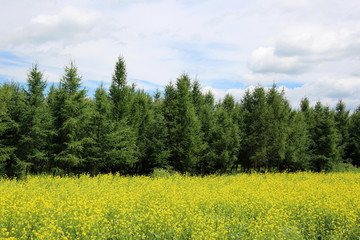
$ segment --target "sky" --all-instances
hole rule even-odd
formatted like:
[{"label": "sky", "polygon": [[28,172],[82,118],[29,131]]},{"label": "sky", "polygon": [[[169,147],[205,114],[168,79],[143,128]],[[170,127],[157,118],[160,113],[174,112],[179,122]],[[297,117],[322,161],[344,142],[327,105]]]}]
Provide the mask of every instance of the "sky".
[{"label": "sky", "polygon": [[88,89],[90,94],[102,83],[106,86],[110,85],[116,61],[122,55],[126,61],[129,83],[135,83],[137,87],[151,93],[157,89],[162,90],[170,81],[175,82],[177,77],[184,73],[199,81],[204,92],[212,91],[217,99],[221,99],[229,92],[239,101],[247,89],[253,89],[258,85],[269,87],[275,83],[279,89],[285,89],[286,97],[294,108],[298,108],[302,97],[308,97],[313,105],[320,100],[323,104],[334,107],[341,98],[350,110],[360,106],[360,1],[356,0],[221,0],[145,0],[39,0],[35,1],[25,0],[8,1],[0,0],[1,5],[0,12],[0,82],[9,81],[26,82],[28,72],[34,63],[38,63],[48,83],[58,83],[70,61],[74,61],[82,78],[82,85]]}]

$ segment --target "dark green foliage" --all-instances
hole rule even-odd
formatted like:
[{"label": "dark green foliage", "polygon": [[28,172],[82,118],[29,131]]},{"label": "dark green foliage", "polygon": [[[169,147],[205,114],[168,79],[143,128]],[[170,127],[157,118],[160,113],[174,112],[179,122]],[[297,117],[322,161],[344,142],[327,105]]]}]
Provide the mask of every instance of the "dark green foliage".
[{"label": "dark green foliage", "polygon": [[137,168],[137,170],[143,173],[149,173],[150,169],[153,167],[148,158],[152,151],[151,148],[152,148],[150,139],[151,137],[150,133],[152,125],[153,117],[154,117],[153,112],[151,108],[152,102],[152,98],[143,91],[138,90],[133,94],[131,107],[130,110],[130,114],[128,120],[130,125],[133,130],[136,137],[136,144],[138,148],[138,154],[139,162]]},{"label": "dark green foliage", "polygon": [[268,92],[266,97],[268,106],[269,130],[269,145],[267,153],[268,163],[267,169],[270,168],[280,171],[284,170],[288,167],[284,164],[287,148],[288,147],[289,127],[290,122],[289,118],[291,111],[289,104],[284,95],[285,95],[284,91],[279,93],[276,89],[275,83],[272,88]]},{"label": "dark green foliage", "polygon": [[268,169],[269,165],[267,153],[268,153],[268,149],[270,133],[269,108],[266,99],[265,88],[257,86],[252,94],[248,91],[247,91],[242,101],[244,128],[243,130],[246,137],[243,141],[241,149],[240,158],[241,164],[244,170],[254,169],[259,171],[262,167]]},{"label": "dark green foliage", "polygon": [[5,83],[0,86],[0,175],[19,178],[29,173],[79,174],[85,172],[95,175],[99,173],[119,172],[123,174],[150,174],[155,171],[176,171],[197,174],[219,174],[235,171],[324,171],[352,169],[348,166],[360,166],[360,107],[351,114],[341,100],[333,110],[319,102],[312,107],[308,98],[302,99],[299,110],[292,110],[284,92],[277,89],[275,84],[269,89],[260,86],[246,92],[240,102],[236,102],[233,96],[227,94],[224,99],[216,103],[212,93],[203,94],[198,80],[192,81],[187,74],[180,75],[175,84],[170,83],[165,88],[164,97],[159,90],[152,97],[143,90],[136,90],[134,85],[128,85],[125,61],[123,57],[119,57],[116,63],[109,92],[102,84],[96,91],[93,99],[86,96],[86,90],[81,88],[81,80],[77,68],[72,61],[66,68],[58,86],[52,85],[49,92],[45,95],[46,82],[36,63],[29,72],[25,89],[14,83]]},{"label": "dark green foliage", "polygon": [[185,73],[177,79],[176,88],[170,83],[165,89],[164,110],[164,114],[167,126],[169,139],[168,137],[167,145],[170,151],[169,162],[177,171],[184,172],[192,171],[199,161],[201,152],[203,151],[204,146],[202,141],[201,124],[195,112],[193,101],[193,95],[191,91],[191,82],[189,77]]},{"label": "dark green foliage", "polygon": [[319,102],[317,102],[314,109],[314,123],[311,129],[311,136],[313,144],[311,147],[312,151],[311,161],[312,166],[312,170],[317,171],[323,170],[327,171],[331,170],[332,166],[340,161],[340,154],[339,150],[340,136],[336,128],[335,121],[335,113],[329,109],[329,107],[323,105]]},{"label": "dark green foliage", "polygon": [[127,75],[126,66],[124,58],[120,56],[117,61],[115,66],[115,70],[112,79],[112,83],[110,87],[110,97],[112,101],[112,111],[114,120],[120,121],[122,119],[128,117],[130,111],[131,101],[131,97],[135,90],[134,86],[131,87],[127,85]]},{"label": "dark green foliage", "polygon": [[12,143],[13,136],[10,135],[11,132],[16,132],[17,126],[15,122],[12,119],[10,115],[11,100],[13,93],[11,85],[5,83],[1,86],[0,91],[0,174],[3,175],[8,174],[6,168],[16,148]]},{"label": "dark green foliage", "polygon": [[91,106],[91,113],[87,137],[83,142],[84,144],[84,153],[83,157],[85,160],[82,165],[84,171],[90,172],[94,175],[100,172],[116,172],[127,173],[133,170],[134,166],[137,161],[138,152],[136,144],[136,137],[131,127],[127,125],[125,121],[113,121],[111,109],[112,109],[111,101],[105,89],[101,86],[95,91],[95,99]]},{"label": "dark green foliage", "polygon": [[52,118],[50,110],[48,105],[45,101],[44,92],[46,85],[46,81],[43,80],[43,73],[39,71],[38,67],[35,63],[29,73],[27,81],[26,100],[25,99],[26,107],[23,112],[21,125],[22,131],[21,140],[20,138],[19,145],[18,156],[27,163],[27,172],[31,168],[31,172],[39,173],[44,171],[47,169],[49,158],[49,154],[48,143],[53,133]]},{"label": "dark green foliage", "polygon": [[134,132],[131,127],[127,125],[125,121],[121,121],[116,123],[112,131],[107,136],[108,145],[106,146],[107,150],[105,153],[106,158],[105,165],[106,163],[105,169],[104,167],[105,172],[119,172],[123,174],[130,173],[134,173],[135,164],[138,162],[138,154],[139,156],[138,148],[136,144],[136,136]]},{"label": "dark green foliage", "polygon": [[308,126],[306,123],[305,118],[303,112],[300,111],[298,112],[295,111],[290,114],[289,123],[288,136],[287,140],[286,153],[283,165],[285,167],[290,171],[302,171],[310,169],[310,154],[309,150],[311,141]]},{"label": "dark green foliage", "polygon": [[103,168],[106,169],[106,157],[105,152],[108,151],[107,146],[109,146],[109,140],[108,135],[112,132],[114,123],[111,120],[111,103],[106,91],[102,85],[96,89],[94,102],[92,105],[92,111],[90,123],[91,129],[89,136],[89,139],[86,144],[85,149],[87,158],[85,163],[86,167],[92,169],[92,174],[94,175],[98,173],[99,169]]},{"label": "dark green foliage", "polygon": [[204,97],[202,93],[201,94],[201,89],[200,84],[198,80],[195,80],[192,84],[191,88],[191,92],[192,100],[194,107],[196,115],[199,115],[199,113],[204,102]]},{"label": "dark green foliage", "polygon": [[338,148],[341,160],[344,162],[351,162],[351,158],[349,150],[349,144],[350,138],[349,127],[350,113],[347,109],[346,111],[346,105],[341,99],[337,104],[335,109],[336,113],[335,118],[336,129],[337,129],[339,134],[340,140]]},{"label": "dark green foliage", "polygon": [[19,158],[21,150],[19,143],[21,139],[22,129],[21,127],[23,114],[26,108],[26,96],[22,88],[18,84],[12,83],[4,83],[0,89],[0,154],[0,170],[1,174],[11,177],[22,177],[27,164]]},{"label": "dark green foliage", "polygon": [[47,85],[46,81],[44,81],[43,77],[43,73],[38,69],[38,65],[34,64],[28,75],[27,82],[27,91],[26,91],[28,99],[29,105],[37,107],[44,103],[44,91]]},{"label": "dark green foliage", "polygon": [[208,139],[209,151],[208,155],[210,166],[212,167],[212,171],[219,171],[223,173],[229,170],[236,164],[239,151],[240,143],[240,139],[239,128],[234,119],[235,109],[235,103],[233,97],[227,94],[224,100],[215,110],[214,123],[210,132],[210,138]]},{"label": "dark green foliage", "polygon": [[198,171],[202,174],[206,174],[216,172],[214,161],[213,150],[210,144],[213,138],[213,132],[215,128],[215,110],[214,97],[212,93],[208,91],[202,98],[202,103],[199,107],[198,117],[201,123],[201,131],[203,135],[204,144],[203,147],[203,152],[198,162],[198,167],[197,165]]},{"label": "dark green foliage", "polygon": [[84,160],[84,146],[88,143],[89,139],[88,133],[90,129],[90,100],[86,98],[86,89],[79,90],[81,85],[81,78],[77,72],[77,68],[72,61],[69,66],[65,67],[65,73],[61,80],[58,89],[52,88],[49,97],[49,104],[53,115],[56,134],[53,140],[53,157],[51,166],[53,170],[67,173],[77,171],[77,169]]},{"label": "dark green foliage", "polygon": [[133,99],[131,115],[131,121],[133,129],[136,129],[137,140],[137,144],[139,152],[138,173],[147,174],[152,172],[154,168],[159,168],[168,166],[168,162],[169,152],[165,144],[168,134],[164,117],[162,113],[160,95],[153,101],[151,97],[142,91],[137,91]]},{"label": "dark green foliage", "polygon": [[60,89],[62,89],[66,94],[70,96],[75,94],[78,93],[79,89],[81,85],[81,78],[78,74],[77,71],[77,67],[76,67],[74,62],[72,61],[71,61],[69,66],[66,66],[65,69],[65,74],[60,80]]},{"label": "dark green foliage", "polygon": [[349,126],[350,131],[349,142],[349,154],[352,160],[352,162],[355,166],[360,167],[360,105],[352,115],[351,114]]}]

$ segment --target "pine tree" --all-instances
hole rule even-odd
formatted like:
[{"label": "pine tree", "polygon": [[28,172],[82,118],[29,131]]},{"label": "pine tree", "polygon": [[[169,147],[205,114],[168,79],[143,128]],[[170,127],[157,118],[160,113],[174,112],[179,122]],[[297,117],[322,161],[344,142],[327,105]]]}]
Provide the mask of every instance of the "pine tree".
[{"label": "pine tree", "polygon": [[90,121],[90,127],[86,138],[83,139],[84,149],[83,158],[86,160],[82,163],[84,171],[91,172],[94,176],[99,172],[103,172],[107,173],[112,172],[119,172],[122,174],[127,174],[132,172],[138,160],[138,152],[136,144],[136,136],[133,130],[124,120],[118,121],[113,120],[112,115],[112,109],[111,100],[102,85],[95,91],[95,99],[92,106]]},{"label": "pine tree", "polygon": [[201,112],[201,108],[204,103],[204,97],[201,91],[201,89],[200,84],[198,80],[194,80],[191,86],[191,92],[192,100],[194,107],[195,112],[198,117],[200,110]]},{"label": "pine tree", "polygon": [[234,116],[235,104],[234,99],[231,95],[226,95],[224,101],[216,108],[215,115],[215,124],[212,132],[211,133],[212,137],[209,143],[215,169],[223,173],[231,169],[237,161],[238,154],[240,145],[240,136],[238,126],[234,121]]},{"label": "pine tree", "polygon": [[199,159],[197,169],[198,167],[198,171],[202,174],[206,174],[213,173],[217,170],[215,165],[216,161],[216,158],[214,150],[211,145],[211,143],[213,140],[216,121],[215,114],[215,105],[214,96],[210,91],[202,97],[203,99],[203,103],[200,107],[199,114],[198,112],[198,117],[201,123],[201,132],[203,136],[203,151]]},{"label": "pine tree", "polygon": [[140,171],[143,173],[148,173],[151,169],[148,157],[149,137],[149,131],[150,123],[152,120],[153,115],[151,110],[152,98],[142,90],[137,90],[133,95],[132,100],[132,104],[130,108],[129,123],[133,130],[137,140],[138,156],[139,159],[136,171]]},{"label": "pine tree", "polygon": [[115,69],[114,73],[112,77],[112,82],[110,88],[110,97],[112,101],[113,105],[113,115],[115,120],[119,121],[122,119],[127,118],[130,113],[131,101],[131,96],[135,91],[135,87],[134,85],[131,87],[127,85],[127,75],[125,59],[121,55],[117,61],[115,65]]},{"label": "pine tree", "polygon": [[283,91],[279,93],[276,88],[275,83],[272,88],[268,92],[266,96],[267,100],[268,107],[269,121],[269,144],[267,154],[268,159],[269,163],[269,167],[275,169],[279,171],[285,170],[286,166],[285,167],[283,163],[285,159],[289,130],[289,117],[291,110],[289,103],[285,98],[285,92]]},{"label": "pine tree", "polygon": [[317,102],[314,109],[314,121],[315,119],[314,127],[311,134],[314,143],[313,150],[314,155],[312,157],[312,167],[314,171],[323,171],[321,170],[329,171],[336,164],[340,161],[340,156],[338,148],[340,137],[337,131],[335,124],[335,113],[330,111],[329,106],[322,106],[321,102]]},{"label": "pine tree", "polygon": [[[81,84],[81,76],[78,75],[78,70],[73,61],[71,61],[69,65],[65,67],[65,74],[60,80],[60,88],[69,96],[76,95],[79,91]],[[82,92],[85,92],[83,89]]]},{"label": "pine tree", "polygon": [[134,173],[135,166],[138,162],[138,158],[139,152],[137,145],[137,139],[135,134],[133,130],[124,120],[114,122],[112,131],[106,136],[108,145],[106,147],[107,151],[105,152],[106,160],[105,159],[106,165],[105,172],[118,172],[124,174]]},{"label": "pine tree", "polygon": [[199,120],[196,115],[192,99],[191,88],[191,81],[188,75],[184,74],[177,79],[176,85],[176,89],[170,84],[165,88],[164,115],[167,122],[168,132],[169,138],[167,143],[170,151],[170,155],[169,160],[172,167],[181,172],[189,172],[194,171],[195,167],[199,160],[203,147],[201,129],[201,125]]},{"label": "pine tree", "polygon": [[36,173],[42,172],[47,169],[49,154],[47,147],[48,142],[52,133],[52,117],[44,96],[44,91],[47,85],[45,80],[43,80],[43,73],[38,69],[38,65],[34,64],[28,75],[26,95],[26,108],[23,115],[21,127],[22,129],[22,135],[19,143],[20,147],[19,152],[19,157],[28,164],[26,171],[30,170]]},{"label": "pine tree", "polygon": [[52,89],[50,94],[50,102],[52,111],[54,118],[54,125],[57,130],[54,146],[54,154],[53,171],[58,171],[68,173],[76,170],[84,160],[84,146],[88,140],[88,133],[90,130],[90,104],[88,99],[86,99],[86,89],[80,89],[81,83],[81,78],[77,72],[77,68],[72,61],[69,66],[65,66],[65,73],[60,82],[59,89]]},{"label": "pine tree", "polygon": [[141,123],[138,128],[139,130],[138,142],[139,150],[141,155],[139,158],[139,173],[146,174],[152,172],[156,168],[167,168],[169,164],[168,163],[169,152],[166,146],[166,142],[168,135],[166,127],[165,119],[162,112],[162,102],[160,98],[160,93],[156,92],[154,101],[142,92],[143,97],[147,100],[142,111],[143,115]]},{"label": "pine tree", "polygon": [[302,99],[300,103],[300,110],[303,114],[305,118],[305,120],[307,124],[309,129],[311,129],[313,128],[315,123],[314,116],[314,109],[310,107],[310,102],[308,98],[306,97]]},{"label": "pine tree", "polygon": [[284,166],[290,171],[303,171],[310,170],[310,158],[311,156],[309,152],[310,144],[310,135],[307,123],[306,124],[305,118],[303,112],[299,111],[293,111],[290,116],[289,121],[290,126],[289,127],[287,144],[286,151],[285,161]]},{"label": "pine tree", "polygon": [[85,152],[86,160],[85,165],[89,167],[92,174],[94,176],[102,169],[106,169],[108,160],[106,157],[106,152],[110,150],[106,147],[109,147],[108,136],[113,130],[113,124],[111,118],[111,107],[110,100],[105,89],[101,83],[101,86],[96,89],[95,94],[95,98],[92,105],[92,111],[90,123],[91,129],[88,140],[85,145]]},{"label": "pine tree", "polygon": [[8,161],[10,160],[13,155],[16,148],[15,146],[11,144],[11,140],[9,134],[13,128],[16,128],[16,124],[11,118],[9,111],[9,103],[11,99],[13,92],[8,84],[0,85],[0,177],[8,173],[7,168]]},{"label": "pine tree", "polygon": [[347,109],[346,111],[346,106],[344,102],[341,100],[337,103],[336,108],[336,112],[335,119],[336,127],[340,135],[339,152],[341,160],[345,162],[351,162],[349,150],[349,140],[350,136],[349,129],[349,117],[350,113]]},{"label": "pine tree", "polygon": [[234,114],[233,118],[234,120],[234,124],[236,124],[237,125],[240,142],[239,147],[238,156],[231,170],[234,171],[235,169],[236,173],[238,171],[238,167],[241,166],[241,156],[242,152],[241,151],[243,147],[242,145],[243,145],[244,140],[246,137],[244,129],[245,129],[244,122],[243,109],[241,103],[237,103],[239,102],[235,103]]},{"label": "pine tree", "polygon": [[254,149],[252,141],[251,143],[252,136],[254,132],[252,124],[252,115],[254,107],[253,104],[253,97],[249,90],[246,90],[244,96],[241,101],[242,114],[243,118],[244,127],[243,129],[245,137],[244,138],[239,152],[239,156],[238,158],[242,168],[242,171],[249,171],[252,167],[252,163],[250,159],[250,158],[254,152]]},{"label": "pine tree", "polygon": [[351,116],[350,119],[350,127],[349,125],[350,130],[349,149],[350,155],[352,162],[356,167],[360,167],[360,118],[360,105]]},{"label": "pine tree", "polygon": [[313,108],[311,107],[310,106],[310,102],[308,98],[306,97],[302,99],[300,103],[300,110],[304,118],[309,134],[309,147],[308,154],[310,159],[314,159],[315,158],[314,153],[316,146],[313,135],[314,135],[315,127],[315,112]]},{"label": "pine tree", "polygon": [[268,152],[269,136],[270,136],[269,117],[269,113],[268,106],[266,100],[266,95],[265,91],[263,87],[257,86],[254,90],[252,94],[248,91],[246,92],[244,97],[242,100],[242,104],[244,124],[244,134],[245,136],[242,142],[240,157],[242,166],[246,172],[252,168],[256,170],[265,169],[269,169],[268,155],[267,157]]},{"label": "pine tree", "polygon": [[21,148],[19,143],[21,138],[22,130],[21,125],[25,108],[25,102],[26,96],[24,91],[17,83],[6,83],[1,86],[0,91],[0,153],[0,168],[1,174],[11,177],[22,177],[25,172],[26,164],[23,160],[19,158]]}]

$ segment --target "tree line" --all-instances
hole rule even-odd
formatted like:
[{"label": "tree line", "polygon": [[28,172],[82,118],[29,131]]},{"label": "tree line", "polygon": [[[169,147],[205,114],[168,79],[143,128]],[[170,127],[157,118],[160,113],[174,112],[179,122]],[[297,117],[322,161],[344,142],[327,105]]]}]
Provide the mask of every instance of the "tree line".
[{"label": "tree line", "polygon": [[279,91],[274,84],[270,90],[258,85],[252,92],[248,90],[239,102],[235,101],[234,97],[228,94],[221,100],[216,102],[212,93],[202,93],[199,82],[191,79],[186,73],[177,78],[175,83],[170,82],[165,88],[164,94],[158,91],[152,96],[127,83],[127,72],[124,57],[119,57],[116,63],[109,91],[100,84],[92,98],[88,97],[77,68],[73,62],[66,67],[58,85],[51,85],[48,94],[44,94],[47,84],[37,64],[33,65],[28,74],[26,87],[22,87],[19,83],[4,83],[0,85],[0,176],[19,177],[27,173],[70,174],[89,173],[95,175],[99,173],[119,172],[123,174],[150,174],[154,169],[165,168],[184,173],[201,174],[226,173],[233,171],[329,171],[337,165],[345,163],[360,166],[360,107],[351,113],[341,99],[333,110],[319,101],[312,107],[308,98],[303,98],[298,109],[292,109],[283,91]]}]

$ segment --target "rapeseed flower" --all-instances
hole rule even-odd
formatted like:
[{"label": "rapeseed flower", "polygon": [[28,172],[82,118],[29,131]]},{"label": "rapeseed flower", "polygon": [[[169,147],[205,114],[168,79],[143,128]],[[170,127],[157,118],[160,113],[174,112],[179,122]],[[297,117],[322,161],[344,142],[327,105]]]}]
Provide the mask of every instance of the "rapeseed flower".
[{"label": "rapeseed flower", "polygon": [[305,239],[354,239],[360,236],[360,175],[355,173],[320,174],[308,173],[268,173],[264,174],[243,174],[235,176],[216,176],[196,177],[177,175],[164,178],[154,178],[142,176],[126,177],[118,175],[101,175],[93,178],[87,175],[76,177],[30,176],[26,182],[0,179],[0,239]]}]

